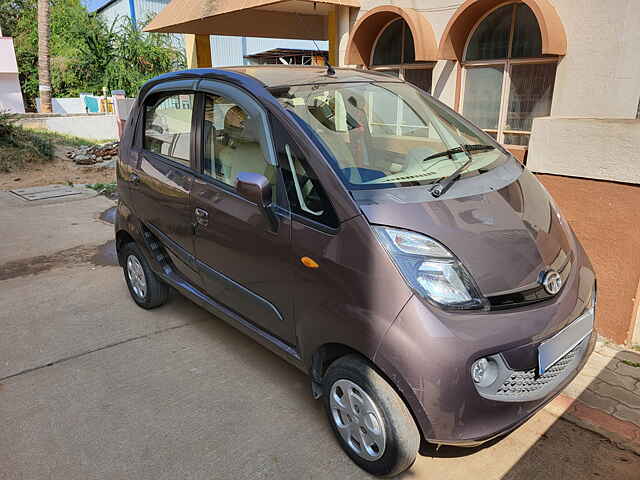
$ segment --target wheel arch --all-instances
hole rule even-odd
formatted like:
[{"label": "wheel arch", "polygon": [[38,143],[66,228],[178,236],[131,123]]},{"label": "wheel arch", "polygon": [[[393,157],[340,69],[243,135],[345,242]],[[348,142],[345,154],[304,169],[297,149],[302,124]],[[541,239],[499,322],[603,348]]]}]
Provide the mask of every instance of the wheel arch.
[{"label": "wheel arch", "polygon": [[375,362],[374,359],[345,344],[334,342],[330,342],[322,345],[315,350],[311,357],[310,373],[312,381],[317,384],[321,384],[323,376],[330,365],[338,359],[351,354],[355,354],[365,358],[382,377],[387,381],[400,397],[411,414],[417,426],[423,442],[431,436],[432,426],[421,404],[414,391],[406,381],[392,365],[387,363],[381,365]]},{"label": "wheel arch", "polygon": [[135,243],[134,239],[128,231],[123,229],[121,229],[116,232],[116,251],[118,258],[119,263],[122,267],[123,263],[123,259],[121,257],[121,251],[124,245],[131,242]]}]

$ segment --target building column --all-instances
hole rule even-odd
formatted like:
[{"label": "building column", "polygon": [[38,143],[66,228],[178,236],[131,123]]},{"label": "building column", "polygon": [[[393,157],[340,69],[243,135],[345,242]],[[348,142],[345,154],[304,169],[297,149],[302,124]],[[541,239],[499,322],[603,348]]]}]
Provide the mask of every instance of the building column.
[{"label": "building column", "polygon": [[193,34],[184,34],[187,68],[211,68],[212,64],[211,55],[211,49],[209,35]]},{"label": "building column", "polygon": [[352,15],[352,10],[350,7],[342,6],[337,6],[337,33],[338,55],[338,66],[344,66],[346,63],[346,57],[347,49],[351,28],[355,22],[354,15]]},{"label": "building column", "polygon": [[341,66],[345,64],[347,46],[351,27],[354,22],[352,21],[351,8],[343,6],[335,6],[329,10],[327,21],[327,34],[329,45],[329,63],[334,66]]},{"label": "building column", "polygon": [[329,64],[337,66],[338,64],[338,38],[337,31],[338,15],[337,13],[338,7],[334,6],[330,6],[329,12],[327,18],[327,26],[328,48],[328,60]]}]

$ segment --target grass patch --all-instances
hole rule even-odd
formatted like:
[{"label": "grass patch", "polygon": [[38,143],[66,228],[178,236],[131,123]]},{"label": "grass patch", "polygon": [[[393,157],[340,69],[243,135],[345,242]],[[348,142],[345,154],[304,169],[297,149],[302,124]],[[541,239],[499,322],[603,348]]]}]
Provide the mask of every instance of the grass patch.
[{"label": "grass patch", "polygon": [[117,185],[115,181],[111,183],[99,183],[87,185],[87,187],[96,191],[100,194],[111,197],[115,194],[117,190]]},{"label": "grass patch", "polygon": [[52,160],[53,156],[53,149],[51,139],[39,136],[15,124],[15,120],[14,116],[8,113],[0,111],[0,172],[10,172],[21,168],[27,163],[44,163]]},{"label": "grass patch", "polygon": [[640,364],[639,362],[635,362],[624,359],[625,360],[622,360],[623,363],[629,366],[637,368],[640,368]]},{"label": "grass patch", "polygon": [[16,116],[7,112],[0,111],[0,173],[6,173],[19,170],[29,163],[44,163],[53,160],[54,145],[62,145],[71,147],[92,146],[113,141],[108,139],[98,141],[50,131],[24,128],[16,124]]}]

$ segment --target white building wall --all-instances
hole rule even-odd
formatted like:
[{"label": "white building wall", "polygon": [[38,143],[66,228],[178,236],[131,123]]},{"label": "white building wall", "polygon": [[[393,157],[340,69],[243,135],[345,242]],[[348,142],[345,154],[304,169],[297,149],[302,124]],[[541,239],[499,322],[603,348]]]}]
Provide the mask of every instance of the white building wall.
[{"label": "white building wall", "polygon": [[574,116],[612,118],[636,118],[640,93],[640,2],[636,0],[552,0],[564,25],[567,38],[567,54],[559,63],[556,79],[551,116]]},{"label": "white building wall", "polygon": [[128,0],[117,0],[106,7],[100,11],[100,15],[109,27],[118,19],[129,19],[129,7]]},{"label": "white building wall", "polygon": [[100,141],[109,140],[118,138],[117,120],[115,115],[109,114],[71,115],[67,114],[61,115],[47,115],[27,115],[17,119],[17,124],[29,129],[48,130],[54,132]]},{"label": "white building wall", "polygon": [[10,111],[14,113],[24,113],[24,105],[18,75],[18,68],[15,55],[13,40],[11,37],[3,37],[0,30],[0,111]]},{"label": "white building wall", "polygon": [[14,73],[0,73],[0,112],[7,111],[14,113],[25,113],[21,90],[18,75]]},{"label": "white building wall", "polygon": [[[107,24],[110,27],[117,18],[118,23],[124,21],[130,21],[130,13],[129,0],[117,0],[100,10],[99,14]],[[171,0],[134,0],[136,19],[139,22],[143,22],[151,18],[161,11]],[[185,48],[182,34],[171,34],[172,39],[172,43],[175,48]]]},{"label": "white building wall", "polygon": [[[138,21],[144,21],[153,17],[159,13],[171,0],[134,0],[135,9],[136,15]],[[127,4],[128,4],[128,0],[124,0]]]},{"label": "white building wall", "polygon": [[569,117],[544,117],[534,119],[527,166],[533,171],[552,174],[640,184],[640,159],[637,150],[640,145],[640,120],[632,119],[601,119]]}]

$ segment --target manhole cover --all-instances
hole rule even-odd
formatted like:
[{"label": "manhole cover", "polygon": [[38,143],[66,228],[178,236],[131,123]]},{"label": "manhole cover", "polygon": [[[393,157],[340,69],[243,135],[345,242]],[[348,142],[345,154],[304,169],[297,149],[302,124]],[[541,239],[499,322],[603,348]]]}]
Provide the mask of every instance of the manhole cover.
[{"label": "manhole cover", "polygon": [[66,185],[47,185],[49,186],[34,187],[11,190],[11,192],[26,200],[31,201],[42,200],[47,199],[81,194],[82,191]]}]

